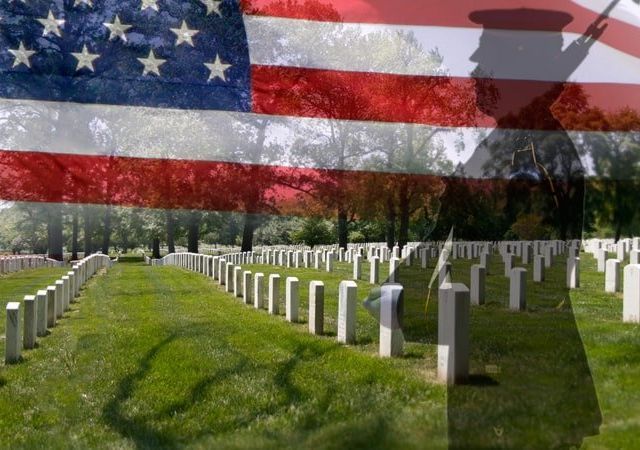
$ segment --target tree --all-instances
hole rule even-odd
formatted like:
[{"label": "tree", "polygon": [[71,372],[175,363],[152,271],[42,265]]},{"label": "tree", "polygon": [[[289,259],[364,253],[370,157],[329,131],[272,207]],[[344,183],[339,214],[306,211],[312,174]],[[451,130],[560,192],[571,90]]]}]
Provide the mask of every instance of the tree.
[{"label": "tree", "polygon": [[63,224],[62,209],[57,205],[46,205],[47,217],[47,233],[48,257],[59,261],[63,261]]},{"label": "tree", "polygon": [[173,210],[169,209],[165,211],[166,225],[167,245],[169,254],[175,253],[175,239],[176,227],[174,214]]},{"label": "tree", "polygon": [[292,239],[294,243],[305,244],[311,247],[321,244],[327,244],[334,241],[334,236],[329,225],[325,219],[312,217],[314,218],[305,219],[300,229],[292,233]]}]

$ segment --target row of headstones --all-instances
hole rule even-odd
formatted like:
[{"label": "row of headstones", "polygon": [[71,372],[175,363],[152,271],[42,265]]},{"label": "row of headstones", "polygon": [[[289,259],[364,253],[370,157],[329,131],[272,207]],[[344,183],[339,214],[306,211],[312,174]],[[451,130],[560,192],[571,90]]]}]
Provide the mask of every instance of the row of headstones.
[{"label": "row of headstones", "polygon": [[313,264],[317,270],[322,264],[326,264],[329,257],[338,262],[354,262],[357,256],[370,260],[375,256],[382,262],[388,261],[393,257],[405,259],[409,259],[409,264],[413,263],[415,254],[419,251],[425,251],[432,257],[437,255],[437,247],[428,246],[408,245],[402,248],[395,246],[391,249],[385,246],[354,247],[346,249],[341,247],[337,248],[329,247],[330,248],[303,249],[287,248],[265,249],[261,250],[262,260],[268,264],[285,266],[290,267],[303,267],[310,268]]},{"label": "row of headstones", "polygon": [[[604,250],[598,250],[598,271],[605,272],[605,292],[612,293],[623,291],[623,322],[640,323],[640,267],[633,255],[636,250],[632,250],[632,263],[624,267],[624,287],[621,282],[621,261],[617,259],[609,259],[605,261]],[[510,276],[510,308],[514,310],[521,310],[526,308],[526,268],[512,267],[513,259],[511,254],[505,254],[504,258],[505,276]],[[475,304],[484,304],[484,292],[487,255],[480,258],[486,262],[471,267],[470,288],[471,302]],[[580,288],[580,258],[570,251],[566,260],[566,287],[571,289]],[[549,256],[535,255],[534,260],[533,282],[543,282],[545,267],[550,266]],[[451,270],[447,262],[443,271]],[[445,278],[441,275],[440,282]]]},{"label": "row of headstones", "polygon": [[[449,384],[464,382],[468,378],[469,372],[469,316],[470,304],[482,304],[484,300],[484,287],[485,265],[473,265],[471,269],[471,290],[461,283],[450,283],[450,263],[446,263],[439,274],[438,343],[438,353],[437,374],[439,379]],[[623,322],[640,323],[640,264],[629,264],[624,269]],[[513,268],[510,272],[510,310],[523,310],[526,306],[526,268]],[[570,252],[567,259],[567,288],[579,288],[579,258]],[[541,255],[536,255],[538,270],[544,270],[545,264],[540,261]],[[611,267],[619,266],[619,261],[612,259]]]},{"label": "row of headstones", "polygon": [[[605,272],[605,280],[604,291],[610,293],[623,292],[623,322],[632,323],[640,323],[640,237],[620,239],[616,244],[613,239],[592,239],[585,241],[585,250],[591,253],[597,259],[597,272]],[[628,258],[629,264],[624,267],[622,277],[621,268]],[[616,253],[616,258],[608,258],[610,252]]]},{"label": "row of headstones", "polygon": [[[485,266],[480,264],[472,266],[471,291],[463,284],[451,283],[451,263],[445,263],[439,274],[438,360],[437,375],[440,380],[449,384],[462,382],[468,377],[469,365],[469,305],[484,303],[484,286]],[[251,272],[222,258],[193,254],[173,254],[164,258],[163,264],[170,264],[197,271],[212,277],[230,293],[258,309],[264,309],[264,274]],[[397,356],[402,354],[404,342],[400,325],[403,289],[400,284],[382,284],[381,291],[379,353],[383,356]],[[338,342],[355,343],[355,316],[357,285],[354,281],[341,281],[339,291]],[[311,281],[309,288],[309,331],[314,334],[322,334],[324,321],[324,284],[320,281]],[[510,308],[518,311],[526,308],[526,268],[513,268],[510,272]],[[287,277],[285,281],[285,316],[288,321],[297,322],[299,313],[299,280],[295,277]],[[281,276],[277,274],[270,274],[268,281],[268,310],[270,314],[278,314]],[[390,275],[398,276],[400,258],[391,258]],[[579,264],[573,263],[566,266],[572,268],[570,277],[577,286]],[[486,265],[489,261],[489,254],[482,254],[481,261]],[[537,255],[539,268],[544,268],[544,262],[541,255]]]},{"label": "row of headstones", "polygon": [[[413,264],[416,258],[422,260],[437,257],[444,246],[443,242],[425,242],[423,243],[409,243],[401,249],[397,244],[389,250],[386,243],[360,244],[349,244],[349,248],[345,249],[334,245],[317,247],[313,250],[301,248],[279,246],[269,249],[263,247],[262,251],[263,261],[271,264],[291,267],[296,264],[309,266],[314,259],[314,255],[322,255],[318,265],[326,261],[327,255],[332,254],[334,258],[341,262],[352,262],[356,255],[365,256],[369,260],[376,256],[384,263],[395,257],[406,261],[407,266]],[[476,259],[483,253],[493,254],[496,250],[500,253],[511,253],[528,261],[533,255],[550,252],[554,255],[563,254],[568,247],[575,249],[580,248],[580,240],[566,242],[558,240],[544,241],[536,240],[534,241],[507,241],[491,242],[485,241],[453,242],[450,251],[451,259],[463,258],[468,259]]]},{"label": "row of headstones", "polygon": [[22,349],[31,349],[35,348],[37,337],[46,337],[48,328],[53,328],[78,295],[81,288],[101,267],[111,267],[111,261],[108,256],[100,254],[94,254],[76,262],[70,271],[44,290],[38,290],[36,295],[28,295],[23,298],[24,316],[23,327],[20,326],[20,302],[9,302],[6,307],[5,363],[10,364],[20,361]]},{"label": "row of headstones", "polygon": [[617,259],[623,262],[629,257],[631,264],[638,264],[638,251],[640,251],[640,238],[635,237],[633,238],[620,239],[616,244],[613,239],[590,239],[585,241],[584,245],[585,251],[593,254],[596,259],[601,252],[608,253],[615,253]]},{"label": "row of headstones", "polygon": [[[272,252],[268,250],[254,260],[254,255],[250,252],[224,255],[224,258],[234,264],[253,264],[256,260],[265,264],[290,268],[313,268],[320,270],[322,266],[329,273],[334,271],[335,261],[341,257],[332,251],[301,251],[283,250]],[[427,248],[412,249],[406,251],[404,260],[397,257],[390,257],[388,281],[392,283],[397,281],[397,273],[402,260],[406,266],[411,266],[414,260],[413,255],[417,252],[420,256],[422,268],[426,268],[432,251]],[[372,255],[369,259],[369,282],[377,285],[380,281],[380,269],[381,257]],[[352,278],[357,281],[362,279],[363,275],[362,266],[364,258],[362,254],[355,254],[346,259],[353,267]]]},{"label": "row of headstones", "polygon": [[[263,272],[253,273],[224,258],[190,253],[166,255],[158,265],[172,265],[200,273],[217,280],[218,284],[225,287],[225,291],[242,300],[246,304],[261,310],[265,308],[264,288],[265,276]],[[379,354],[383,356],[400,356],[403,351],[402,333],[398,331],[398,305],[402,303],[402,286],[398,284],[387,284],[382,287]],[[341,343],[354,344],[356,340],[357,283],[351,280],[344,280],[339,283],[337,340]],[[324,285],[322,281],[314,280],[309,283],[308,314],[309,333],[321,336],[324,332]],[[299,279],[295,277],[285,277],[285,319],[290,322],[298,322],[300,313]],[[266,305],[269,314],[278,315],[281,277],[279,274],[270,274],[268,278]]]},{"label": "row of headstones", "polygon": [[38,255],[18,255],[14,256],[0,256],[0,274],[12,273],[23,270],[42,267],[58,267],[62,265],[62,262],[47,258],[46,256]]},{"label": "row of headstones", "polygon": [[[634,323],[640,323],[640,264],[634,262],[623,267],[623,278],[621,272],[621,260],[617,259],[605,259],[602,254],[600,249],[598,257],[598,272],[605,272],[605,283],[604,290],[608,293],[616,293],[622,290],[623,294],[623,322]],[[624,277],[624,284],[621,282]]]},{"label": "row of headstones", "polygon": [[[455,384],[465,382],[469,375],[469,323],[470,305],[480,305],[485,303],[485,278],[488,272],[490,253],[480,253],[480,264],[471,265],[470,289],[460,283],[451,283],[451,263],[445,262],[438,273],[438,349],[437,378],[448,384]],[[512,267],[514,254],[510,253],[503,253],[504,270],[503,274],[510,278],[509,309],[515,311],[522,311],[526,309],[526,280],[527,270],[522,267]],[[567,259],[567,287],[574,288],[579,286],[579,257],[570,255]],[[538,254],[534,256],[534,282],[544,282],[544,270],[551,262],[547,263],[545,256]],[[526,260],[526,252],[522,261]]]}]

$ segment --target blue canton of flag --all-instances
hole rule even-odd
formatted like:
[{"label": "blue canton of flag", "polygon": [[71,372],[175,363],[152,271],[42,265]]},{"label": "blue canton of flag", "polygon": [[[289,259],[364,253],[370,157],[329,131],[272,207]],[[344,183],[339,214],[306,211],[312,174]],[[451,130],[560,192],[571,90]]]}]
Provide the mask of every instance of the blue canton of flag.
[{"label": "blue canton of flag", "polygon": [[162,0],[68,0],[62,1],[14,0],[5,2],[0,11],[0,96],[5,98],[192,109],[215,109],[233,111],[249,111],[251,106],[250,87],[250,67],[246,35],[239,6],[235,1],[198,0],[186,1]]}]

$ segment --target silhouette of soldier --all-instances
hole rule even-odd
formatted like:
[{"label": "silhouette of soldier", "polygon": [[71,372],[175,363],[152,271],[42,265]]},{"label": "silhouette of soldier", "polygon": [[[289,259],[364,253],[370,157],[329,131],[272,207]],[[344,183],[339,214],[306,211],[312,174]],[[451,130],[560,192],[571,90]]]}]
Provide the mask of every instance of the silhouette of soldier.
[{"label": "silhouette of soldier", "polygon": [[[552,106],[565,91],[565,82],[584,59],[590,46],[605,29],[596,23],[588,30],[587,35],[563,49],[562,29],[573,20],[569,14],[557,11],[529,9],[475,11],[469,18],[484,27],[479,46],[470,59],[478,65],[473,72],[478,109],[495,119],[497,127],[477,148],[452,181],[464,183],[466,178],[484,179],[504,190],[503,221],[511,225],[524,215],[553,229],[559,239],[581,239],[584,207],[584,171],[574,144],[552,112]],[[537,309],[524,317],[507,318],[509,324],[494,331],[498,344],[471,343],[472,347],[486,352],[497,344],[496,354],[492,358],[501,373],[495,376],[497,382],[481,386],[453,386],[448,389],[448,414],[449,444],[451,448],[496,447],[521,448],[558,448],[579,446],[586,436],[597,434],[601,419],[598,402],[583,344],[575,321],[565,279],[548,277],[542,292],[528,288],[529,302]],[[490,327],[492,323],[481,320],[474,325]],[[513,365],[513,358],[518,359],[519,352],[523,356],[520,364]],[[546,31],[508,31],[513,29]]]},{"label": "silhouette of soldier", "polygon": [[[478,65],[473,72],[477,109],[495,119],[496,128],[475,150],[471,158],[446,180],[447,187],[441,198],[440,222],[446,215],[447,204],[461,200],[455,196],[462,192],[473,193],[479,182],[500,193],[503,224],[511,225],[521,217],[530,217],[554,231],[559,239],[580,239],[582,235],[584,200],[584,171],[574,144],[552,112],[552,105],[565,93],[565,83],[586,56],[590,47],[606,28],[601,23],[618,1],[614,1],[582,37],[563,50],[562,29],[574,19],[565,12],[535,9],[485,10],[472,12],[470,19],[484,27],[479,46],[470,59]],[[480,314],[474,314],[471,326],[471,376],[468,383],[449,387],[447,394],[448,435],[450,448],[567,448],[580,445],[585,437],[598,433],[601,415],[587,358],[575,320],[564,277],[549,276],[543,285],[528,288],[529,311],[505,316],[505,312],[488,305]],[[406,292],[424,290],[424,280],[406,279],[399,275]],[[415,334],[415,318],[404,315],[403,332]],[[492,319],[492,311],[502,315],[498,327]],[[482,236],[458,236],[466,240],[483,240]],[[484,375],[489,362],[497,373]],[[375,298],[364,303],[372,311]],[[456,188],[469,182],[469,189],[461,190]],[[422,282],[422,287],[404,284]]]},{"label": "silhouette of soldier", "polygon": [[[525,9],[476,11],[469,16],[471,20],[484,26],[479,47],[469,59],[478,64],[472,74],[475,81],[476,103],[479,110],[495,119],[497,127],[478,147],[457,175],[478,179],[507,180],[507,200],[504,212],[506,223],[513,223],[520,214],[540,214],[544,222],[556,229],[559,239],[581,238],[583,221],[584,185],[584,170],[572,141],[552,112],[551,107],[564,92],[564,83],[585,57],[592,41],[575,42],[564,51],[561,31],[573,18],[568,14],[556,11]],[[534,26],[547,31],[511,31],[507,28],[530,30]]]}]

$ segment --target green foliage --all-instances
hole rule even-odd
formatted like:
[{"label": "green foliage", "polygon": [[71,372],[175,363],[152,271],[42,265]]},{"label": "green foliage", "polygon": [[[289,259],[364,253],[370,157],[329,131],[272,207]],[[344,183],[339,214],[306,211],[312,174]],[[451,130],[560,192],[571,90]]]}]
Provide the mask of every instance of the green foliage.
[{"label": "green foliage", "polygon": [[348,237],[348,241],[352,243],[362,243],[366,242],[366,238],[364,234],[362,232],[355,230],[357,231],[350,231]]},{"label": "green foliage", "polygon": [[505,237],[505,239],[514,240],[546,240],[552,238],[553,231],[551,228],[543,223],[543,218],[538,214],[521,214],[510,228],[508,233]]},{"label": "green foliage", "polygon": [[309,218],[304,220],[301,227],[297,230],[291,233],[291,238],[294,243],[301,244],[305,244],[312,247],[321,244],[327,244],[335,242],[335,237],[331,229],[331,225],[326,220],[319,218]]}]

